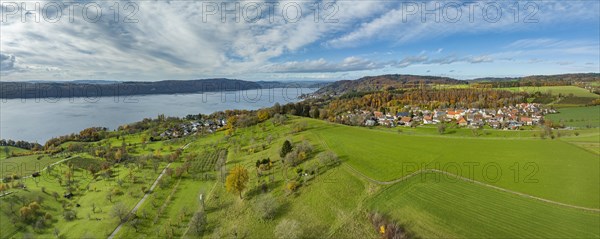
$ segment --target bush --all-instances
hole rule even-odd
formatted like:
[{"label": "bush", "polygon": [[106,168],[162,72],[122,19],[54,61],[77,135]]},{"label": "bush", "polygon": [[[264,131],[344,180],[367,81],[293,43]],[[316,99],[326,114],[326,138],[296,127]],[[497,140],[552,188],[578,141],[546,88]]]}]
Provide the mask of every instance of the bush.
[{"label": "bush", "polygon": [[297,239],[301,237],[302,231],[301,233],[301,228],[299,222],[289,219],[284,219],[277,225],[274,231],[275,237],[279,239]]},{"label": "bush", "polygon": [[77,217],[76,212],[72,210],[68,210],[63,213],[63,215],[64,219],[68,221],[71,221],[76,219]]},{"label": "bush", "polygon": [[328,166],[330,166],[339,165],[341,161],[340,161],[338,156],[332,151],[327,151],[319,154],[317,157],[321,163],[322,164]]},{"label": "bush", "polygon": [[123,192],[123,191],[117,188],[114,188],[111,193],[112,193],[113,196],[117,196],[125,194]]},{"label": "bush", "polygon": [[297,181],[293,180],[289,181],[286,185],[286,190],[288,193],[292,193],[292,192],[296,191],[297,188],[301,186],[300,185]]},{"label": "bush", "polygon": [[258,199],[254,205],[254,209],[257,216],[258,215],[261,220],[270,220],[274,218],[279,205],[277,201],[270,193],[259,198]]},{"label": "bush", "polygon": [[374,228],[382,237],[387,239],[406,238],[414,238],[414,236],[406,230],[403,226],[398,224],[399,223],[394,222],[384,215],[380,213],[376,212],[369,212],[367,216]]},{"label": "bush", "polygon": [[298,133],[303,131],[307,129],[308,127],[308,126],[307,122],[303,121],[302,121],[294,124],[292,128],[292,133]]}]

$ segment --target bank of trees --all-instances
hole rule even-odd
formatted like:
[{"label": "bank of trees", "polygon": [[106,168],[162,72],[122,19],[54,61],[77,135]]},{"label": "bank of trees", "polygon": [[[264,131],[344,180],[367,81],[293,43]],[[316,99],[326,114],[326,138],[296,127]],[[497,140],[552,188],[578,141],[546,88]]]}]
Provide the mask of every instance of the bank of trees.
[{"label": "bank of trees", "polygon": [[19,148],[23,149],[32,150],[38,150],[42,148],[43,147],[39,144],[34,142],[21,141],[23,140],[16,141],[8,139],[9,140],[1,139],[0,140],[0,146],[10,146]]}]

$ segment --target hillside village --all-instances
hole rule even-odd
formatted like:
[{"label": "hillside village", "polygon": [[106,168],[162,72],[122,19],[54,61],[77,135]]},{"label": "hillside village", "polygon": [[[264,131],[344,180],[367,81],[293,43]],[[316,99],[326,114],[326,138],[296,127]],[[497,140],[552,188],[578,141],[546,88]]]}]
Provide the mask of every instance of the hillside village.
[{"label": "hillside village", "polygon": [[219,129],[227,125],[226,120],[224,119],[208,119],[206,120],[197,120],[186,123],[182,123],[172,128],[166,130],[162,133],[160,135],[161,138],[177,138],[193,134],[197,132],[204,132],[209,134],[215,132]]},{"label": "hillside village", "polygon": [[356,118],[362,119],[362,125],[367,126],[374,126],[379,125],[391,127],[401,126],[412,127],[419,125],[426,125],[442,123],[454,123],[462,127],[470,127],[475,128],[482,127],[486,125],[496,129],[504,129],[515,130],[521,127],[537,125],[543,123],[544,115],[549,114],[556,113],[555,109],[546,108],[539,104],[535,103],[523,103],[517,105],[493,109],[466,108],[456,109],[444,109],[428,110],[410,106],[404,107],[404,110],[395,114],[373,111],[362,110],[345,114],[339,117],[341,121],[356,121]]},{"label": "hillside village", "polygon": [[[441,123],[453,123],[460,127],[478,128],[486,126],[496,129],[513,130],[517,130],[525,126],[534,126],[544,123],[544,115],[558,113],[555,109],[549,108],[537,103],[523,103],[494,109],[467,108],[447,109],[439,109],[431,110],[423,109],[417,106],[405,106],[402,111],[395,114],[380,111],[358,110],[354,112],[347,112],[336,117],[337,121],[344,124],[370,127],[374,126],[399,127],[415,127],[419,125],[433,125]],[[223,118],[213,118],[215,119],[193,120],[186,123],[181,123],[174,127],[168,129],[160,134],[160,138],[177,138],[182,137],[200,132],[209,134],[213,133],[222,128],[227,126],[227,120]]]}]

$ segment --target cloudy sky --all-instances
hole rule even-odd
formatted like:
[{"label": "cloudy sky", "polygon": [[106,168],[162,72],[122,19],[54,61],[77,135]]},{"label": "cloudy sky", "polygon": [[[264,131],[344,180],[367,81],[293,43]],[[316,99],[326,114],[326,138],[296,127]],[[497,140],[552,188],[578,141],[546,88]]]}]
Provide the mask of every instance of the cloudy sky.
[{"label": "cloudy sky", "polygon": [[362,76],[394,73],[445,76],[463,79],[491,76],[512,76],[585,72],[600,72],[600,5],[598,1],[462,2],[456,1],[409,2],[389,1],[282,1],[275,5],[269,1],[213,2],[203,1],[88,1],[73,5],[66,1],[12,2],[3,0],[0,30],[0,75],[3,81],[48,80],[155,80],[224,77],[251,80],[325,80],[354,79]]}]

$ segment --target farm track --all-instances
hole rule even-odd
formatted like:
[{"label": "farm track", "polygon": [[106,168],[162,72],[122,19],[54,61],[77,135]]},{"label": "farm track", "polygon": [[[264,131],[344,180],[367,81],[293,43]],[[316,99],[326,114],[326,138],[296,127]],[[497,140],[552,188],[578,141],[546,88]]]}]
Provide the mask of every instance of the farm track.
[{"label": "farm track", "polygon": [[[539,201],[555,205],[560,206],[577,209],[590,212],[600,212],[600,208],[591,208],[573,205],[554,201],[519,192],[514,191],[478,181],[468,178],[453,174],[445,171],[434,169],[425,169],[419,170],[394,180],[388,181],[380,181],[370,177],[362,173],[349,165],[345,163],[342,163],[343,166],[351,172],[372,183],[380,185],[392,185],[406,180],[420,174],[429,173],[438,173],[443,174],[447,176],[453,177],[464,181],[473,183],[490,188],[500,191],[523,197],[530,198]],[[316,137],[320,139],[322,145],[326,148],[331,149],[327,143],[320,137]]]},{"label": "farm track", "polygon": [[[154,189],[157,185],[159,181],[163,176],[164,175],[171,164],[172,163],[168,163],[165,167],[161,173],[157,178],[150,188],[142,198],[129,213],[130,214],[134,214],[145,201],[153,191]],[[111,239],[115,237],[118,233],[124,224],[126,222],[121,222],[109,236],[108,239]],[[181,147],[181,149],[185,149],[192,143],[189,143],[184,146]]]},{"label": "farm track", "polygon": [[[217,180],[213,186],[210,191],[206,194],[204,204],[205,205],[209,202],[212,197],[213,193],[215,189],[219,183]],[[182,235],[181,238],[185,238],[185,237],[189,231],[192,225],[192,220],[189,221],[186,229]],[[203,196],[204,198],[204,195]],[[193,218],[193,215],[192,216]]]},{"label": "farm track", "polygon": [[539,201],[555,205],[577,209],[592,212],[600,212],[600,209],[596,208],[592,208],[584,207],[562,203],[542,198],[527,194],[514,191],[488,184],[464,177],[440,170],[435,169],[431,169],[419,170],[410,174],[394,180],[390,181],[381,181],[371,178],[348,165],[349,164],[343,164],[348,170],[357,175],[373,183],[381,185],[392,185],[401,182],[418,175],[426,173],[438,173],[443,174],[447,176],[453,177],[464,181],[473,183],[490,188],[500,191],[523,197],[534,199]]},{"label": "farm track", "polygon": [[[52,167],[53,166],[64,162],[72,159],[76,157],[77,156],[73,156],[66,158],[59,161],[53,163],[45,167],[38,172],[42,172],[48,169],[48,167]],[[6,196],[10,195],[11,194],[16,192],[14,191],[10,191],[0,195],[0,198]],[[29,176],[24,176],[19,179],[21,180],[29,178],[32,178],[32,175],[27,175]]]},{"label": "farm track", "polygon": [[[47,170],[48,168],[53,166],[64,162],[72,159],[78,156],[71,156],[69,157],[64,159],[51,164],[47,166],[40,170],[40,172]],[[31,175],[26,176],[22,177],[23,179],[30,178],[33,176]]]}]

